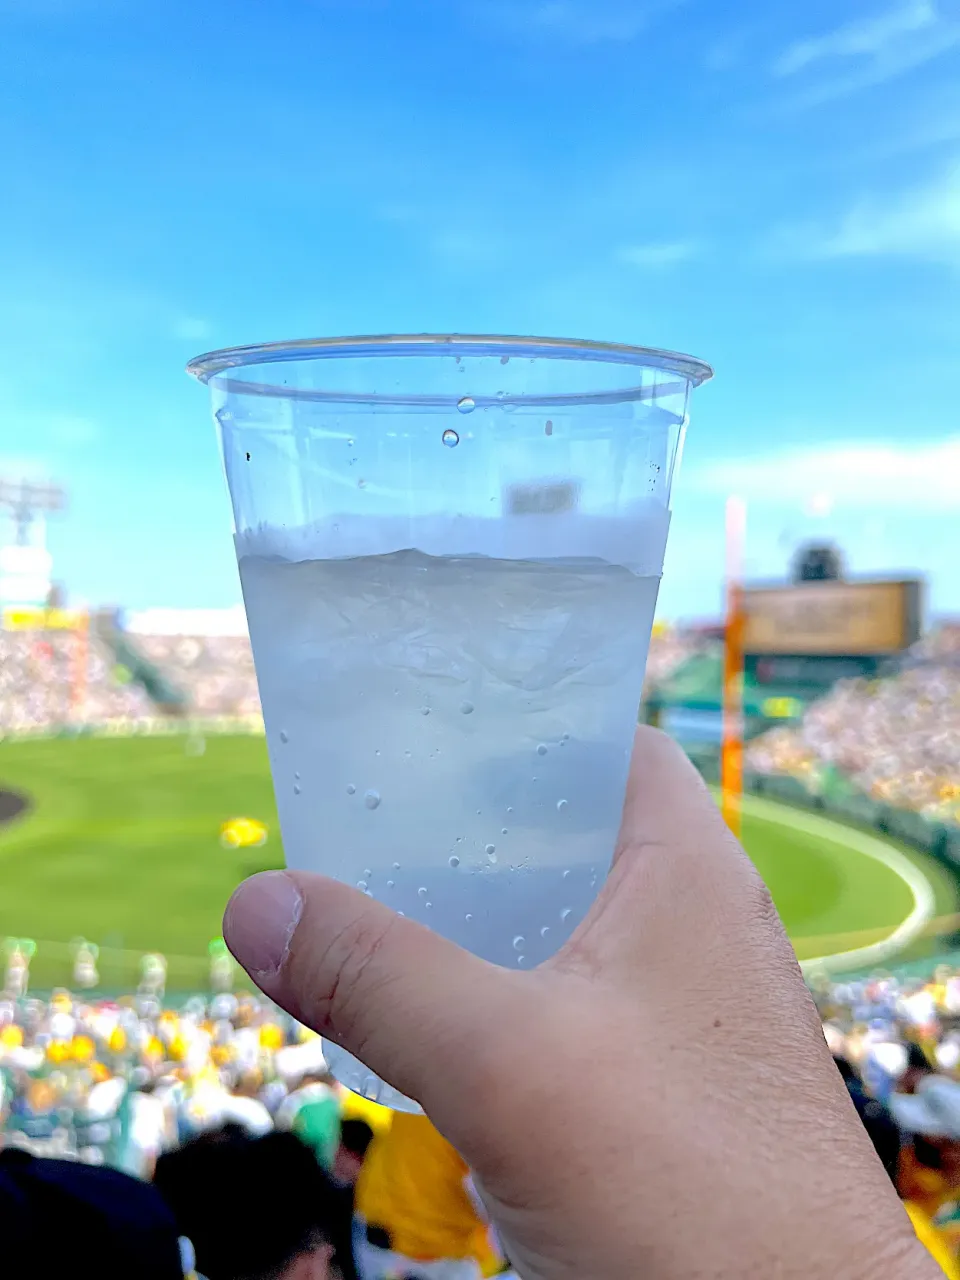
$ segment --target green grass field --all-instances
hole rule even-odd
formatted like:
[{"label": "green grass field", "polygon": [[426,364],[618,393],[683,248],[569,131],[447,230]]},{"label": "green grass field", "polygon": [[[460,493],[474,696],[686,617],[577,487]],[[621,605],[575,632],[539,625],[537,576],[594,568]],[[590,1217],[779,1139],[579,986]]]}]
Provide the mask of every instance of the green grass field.
[{"label": "green grass field", "polygon": [[[33,967],[33,981],[41,985],[69,981],[69,941],[78,934],[102,946],[100,970],[106,987],[135,982],[139,952],[156,949],[170,957],[169,985],[183,987],[205,983],[207,943],[219,933],[222,908],[236,882],[255,870],[283,863],[264,740],[256,737],[210,737],[201,756],[188,754],[184,737],[20,741],[0,744],[0,786],[27,793],[34,808],[0,831],[0,936],[33,937],[40,945]],[[843,844],[844,827],[834,826],[835,838],[814,837],[790,826],[791,810],[783,808],[781,821],[750,813],[748,800],[743,841],[771,890],[801,958],[866,944],[887,935],[910,911],[913,897],[905,883],[887,867]],[[220,823],[238,815],[266,821],[271,833],[266,847],[225,851],[219,843]],[[957,910],[956,882],[932,859],[910,852],[934,886],[938,915]]]}]

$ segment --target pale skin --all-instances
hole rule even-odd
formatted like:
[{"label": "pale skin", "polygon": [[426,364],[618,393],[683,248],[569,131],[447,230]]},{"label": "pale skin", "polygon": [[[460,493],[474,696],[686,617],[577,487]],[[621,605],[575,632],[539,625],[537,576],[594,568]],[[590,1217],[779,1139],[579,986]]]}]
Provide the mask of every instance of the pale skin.
[{"label": "pale skin", "polygon": [[512,1260],[526,1280],[616,1280],[648,1276],[657,1280],[943,1280],[941,1271],[919,1243],[851,1104],[823,1039],[818,1018],[768,893],[681,750],[654,730],[638,731],[615,866],[587,920],[558,955],[534,971],[508,971],[483,962],[349,886],[306,873],[265,873],[241,885],[228,906],[223,928],[230,948],[264,992],[301,1020],[341,1044],[401,1091],[416,1099],[468,1162]]}]

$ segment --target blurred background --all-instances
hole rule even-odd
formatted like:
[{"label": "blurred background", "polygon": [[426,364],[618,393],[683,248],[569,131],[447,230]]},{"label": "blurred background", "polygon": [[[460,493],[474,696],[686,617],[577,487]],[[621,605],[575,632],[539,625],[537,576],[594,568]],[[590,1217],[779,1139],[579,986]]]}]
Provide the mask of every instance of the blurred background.
[{"label": "blurred background", "polygon": [[[699,394],[680,475],[641,716],[680,739],[711,785],[720,783],[725,643],[735,614],[742,665],[744,843],[770,886],[855,1092],[881,1107],[929,1074],[960,1084],[960,419],[952,389],[960,370],[960,12],[952,0],[822,0],[776,15],[750,0],[720,9],[697,0],[369,0],[143,6],[132,0],[0,0],[0,278],[0,937],[4,942],[0,1035],[0,1109],[7,1142],[148,1173],[157,1151],[257,1100],[271,1124],[282,1100],[323,1069],[319,1043],[246,989],[219,937],[221,907],[239,878],[283,860],[220,468],[203,393],[182,374],[186,358],[211,347],[311,335],[437,331],[565,334],[690,351],[715,365],[717,380]],[[907,1158],[939,1178],[928,1216],[954,1253],[960,1187],[943,1152],[960,1138],[960,1103],[953,1133],[899,1129]],[[729,499],[747,519],[733,610],[725,576]],[[163,1106],[138,1131],[130,1118],[162,1082]],[[363,1100],[339,1098],[346,1115],[365,1114]]]}]

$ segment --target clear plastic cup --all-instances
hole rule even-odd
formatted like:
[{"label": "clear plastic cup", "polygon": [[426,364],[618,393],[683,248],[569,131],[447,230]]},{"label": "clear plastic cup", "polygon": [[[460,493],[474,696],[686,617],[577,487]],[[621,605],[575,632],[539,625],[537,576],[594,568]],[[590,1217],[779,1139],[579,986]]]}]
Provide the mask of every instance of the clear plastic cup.
[{"label": "clear plastic cup", "polygon": [[[187,369],[210,387],[233,509],[235,538],[287,865],[333,875],[500,966],[533,967],[555,953],[582,920],[607,872],[617,835],[669,522],[669,504],[692,388],[712,375],[708,365],[683,355],[611,344],[508,337],[418,336],[306,341],[234,349],[198,357]],[[359,1063],[331,1044],[330,1065],[344,1085],[392,1105],[409,1105]]]}]

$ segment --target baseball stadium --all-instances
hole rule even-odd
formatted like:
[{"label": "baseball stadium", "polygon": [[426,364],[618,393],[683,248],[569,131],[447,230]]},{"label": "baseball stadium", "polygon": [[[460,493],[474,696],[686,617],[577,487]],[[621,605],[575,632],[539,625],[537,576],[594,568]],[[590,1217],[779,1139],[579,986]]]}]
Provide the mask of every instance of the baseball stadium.
[{"label": "baseball stadium", "polygon": [[[69,609],[49,583],[49,555],[26,535],[0,558],[6,593],[22,600],[4,608],[0,633],[0,936],[3,946],[0,1010],[0,1137],[2,1144],[149,1177],[162,1153],[219,1124],[235,1123],[256,1134],[280,1128],[285,1108],[314,1105],[316,1088],[336,1089],[338,1115],[380,1129],[392,1122],[386,1110],[325,1080],[322,1040],[254,992],[219,937],[222,907],[240,880],[284,861],[251,650],[240,610],[149,610],[139,614]],[[703,774],[771,892],[820,1010],[834,1055],[881,1097],[921,1056],[930,1074],[960,1075],[960,626],[946,621],[924,626],[921,581],[847,580],[833,548],[807,547],[783,582],[732,589],[724,623],[655,626],[639,718],[674,735]],[[23,488],[13,497],[20,517],[51,495]],[[43,602],[23,600],[40,582]],[[484,1275],[498,1269],[485,1254]]]}]

